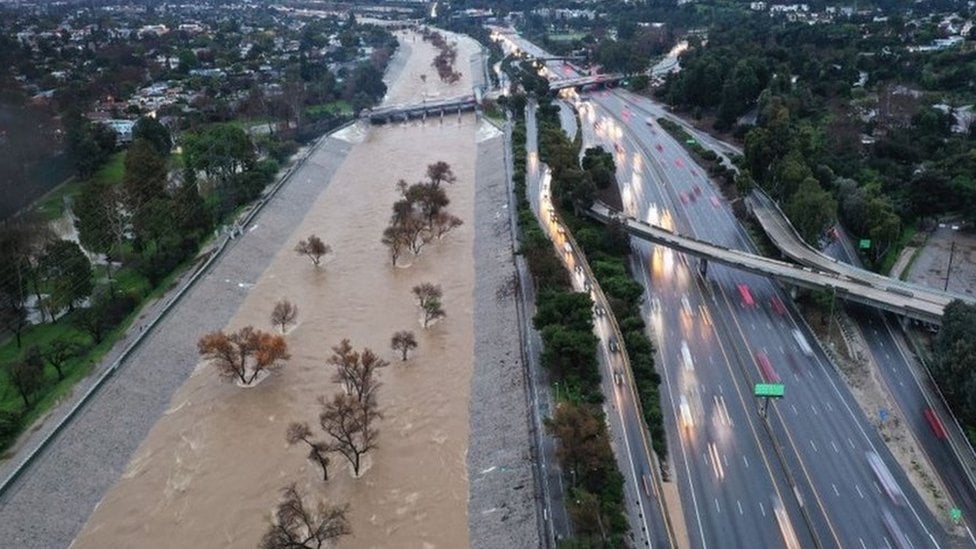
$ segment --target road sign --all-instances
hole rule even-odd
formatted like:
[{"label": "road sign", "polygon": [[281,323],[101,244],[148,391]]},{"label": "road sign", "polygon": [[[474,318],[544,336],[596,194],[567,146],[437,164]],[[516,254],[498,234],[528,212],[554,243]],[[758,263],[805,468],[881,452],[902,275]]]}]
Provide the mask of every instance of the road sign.
[{"label": "road sign", "polygon": [[879,411],[879,416],[881,423],[885,422],[889,414],[888,410],[884,408],[880,408]]},{"label": "road sign", "polygon": [[754,396],[772,398],[780,398],[784,396],[785,386],[782,384],[759,383],[755,385]]},{"label": "road sign", "polygon": [[686,144],[692,145],[696,144],[696,140],[692,138],[685,140]]},{"label": "road sign", "polygon": [[954,523],[958,523],[961,519],[962,514],[960,508],[950,508],[949,514],[951,519]]},{"label": "road sign", "polygon": [[866,250],[866,249],[870,249],[871,245],[871,240],[869,239],[861,239],[859,242],[859,249]]}]

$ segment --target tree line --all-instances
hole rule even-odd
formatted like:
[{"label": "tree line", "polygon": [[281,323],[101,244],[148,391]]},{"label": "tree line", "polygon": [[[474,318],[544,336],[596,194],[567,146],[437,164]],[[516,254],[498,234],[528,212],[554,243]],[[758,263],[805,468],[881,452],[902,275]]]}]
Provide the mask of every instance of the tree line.
[{"label": "tree line", "polygon": [[596,354],[598,341],[593,332],[592,303],[587,295],[573,292],[568,273],[556,255],[553,245],[535,217],[527,197],[524,110],[525,96],[517,95],[506,101],[516,123],[512,133],[513,173],[519,229],[519,253],[526,257],[536,290],[536,314],[532,321],[543,337],[542,364],[550,371],[557,388],[558,403],[554,415],[546,420],[546,430],[559,440],[558,458],[562,466],[569,491],[565,503],[574,526],[575,538],[567,543],[578,543],[582,546],[622,546],[628,530],[624,512],[623,479],[616,466],[601,406],[603,398],[599,390],[600,376]]},{"label": "tree line", "polygon": [[[707,46],[695,41],[681,59],[682,71],[669,79],[658,95],[695,116],[713,118],[715,128],[733,131],[745,140],[740,185],[744,190],[757,183],[778,200],[805,240],[814,244],[825,235],[824,230],[838,219],[859,238],[872,241],[863,258],[878,269],[893,261],[907,228],[952,215],[976,223],[976,180],[971,159],[976,148],[972,128],[953,131],[956,87],[932,75],[946,73],[950,58],[971,72],[976,65],[962,52],[910,53],[902,41],[914,32],[899,21],[809,26],[745,14],[736,14],[718,20],[710,27]],[[754,126],[740,117],[754,115]]]}]

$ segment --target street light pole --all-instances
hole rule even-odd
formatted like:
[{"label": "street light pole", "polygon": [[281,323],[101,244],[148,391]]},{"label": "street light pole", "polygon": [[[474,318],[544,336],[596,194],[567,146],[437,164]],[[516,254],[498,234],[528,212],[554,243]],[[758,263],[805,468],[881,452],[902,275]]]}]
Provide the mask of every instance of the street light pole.
[{"label": "street light pole", "polygon": [[951,243],[950,252],[948,264],[945,278],[944,291],[948,291],[948,287],[954,253],[955,245],[954,237]]}]

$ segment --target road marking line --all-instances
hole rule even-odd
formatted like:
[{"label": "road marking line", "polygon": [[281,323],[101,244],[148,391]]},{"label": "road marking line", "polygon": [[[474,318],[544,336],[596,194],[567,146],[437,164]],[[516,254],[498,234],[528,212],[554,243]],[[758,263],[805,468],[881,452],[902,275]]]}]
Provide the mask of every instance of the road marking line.
[{"label": "road marking line", "polygon": [[859,486],[859,484],[855,484],[855,487],[858,494],[862,499],[865,497],[862,491]]},{"label": "road marking line", "polygon": [[716,507],[717,513],[721,513],[721,509],[719,503],[719,502],[716,497],[714,500],[714,502]]},{"label": "road marking line", "polygon": [[737,505],[740,515],[743,515],[743,509],[739,500],[737,500]]},{"label": "road marking line", "polygon": [[813,439],[810,439],[810,443],[813,448],[814,451],[817,452],[818,452],[818,450],[815,444]]},{"label": "road marking line", "polygon": [[848,441],[852,449],[856,449],[856,447],[851,438],[849,437],[848,436]]},{"label": "road marking line", "polygon": [[749,462],[746,455],[743,455],[742,457],[746,468],[750,467],[749,466]]},{"label": "road marking line", "polygon": [[815,415],[819,415],[817,408],[814,404],[811,404],[811,408],[814,414]]},{"label": "road marking line", "polygon": [[824,401],[825,408],[829,411],[833,411],[833,408],[829,401]]},{"label": "road marking line", "polygon": [[831,441],[831,445],[835,452],[835,453],[839,453],[839,449],[838,447],[832,439]]},{"label": "road marking line", "polygon": [[764,506],[762,502],[759,502],[760,509],[763,516],[764,517],[766,516],[766,512]]},{"label": "road marking line", "polygon": [[839,497],[840,495],[840,494],[835,484],[832,483],[832,487],[835,494],[835,495]]},{"label": "road marking line", "polygon": [[867,547],[863,539],[859,538],[860,546],[861,544],[862,549],[867,549]]},{"label": "road marking line", "polygon": [[795,405],[791,403],[791,407],[794,412],[795,415],[798,415],[798,411]]}]

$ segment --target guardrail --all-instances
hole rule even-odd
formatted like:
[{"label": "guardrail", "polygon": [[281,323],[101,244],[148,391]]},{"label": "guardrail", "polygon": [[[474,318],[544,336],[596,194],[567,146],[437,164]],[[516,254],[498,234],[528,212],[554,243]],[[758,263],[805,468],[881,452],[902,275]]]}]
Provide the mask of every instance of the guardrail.
[{"label": "guardrail", "polygon": [[182,285],[173,296],[166,301],[158,314],[149,321],[132,342],[127,345],[116,359],[103,371],[89,388],[58,422],[6,477],[0,485],[0,501],[4,498],[17,480],[25,472],[53,441],[71,422],[124,363],[134,351],[140,347],[143,341],[178,302],[210,268],[227,248],[240,228],[249,224],[290,178],[332,134],[346,128],[356,121],[350,121],[316,140],[303,157],[287,168],[274,185],[261,196],[250,210],[229,232],[222,235],[219,240],[209,252],[209,256]]}]

